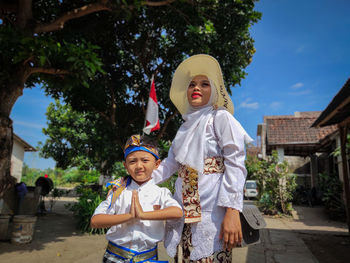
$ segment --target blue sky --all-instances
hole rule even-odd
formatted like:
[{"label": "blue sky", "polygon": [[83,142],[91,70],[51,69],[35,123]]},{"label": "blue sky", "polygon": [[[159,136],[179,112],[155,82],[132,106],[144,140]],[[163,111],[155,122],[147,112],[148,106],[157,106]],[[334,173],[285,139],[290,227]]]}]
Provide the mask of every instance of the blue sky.
[{"label": "blue sky", "polygon": [[[248,76],[242,81],[241,86],[233,88],[232,97],[235,107],[235,116],[251,136],[255,140],[257,124],[261,123],[264,115],[285,115],[292,114],[296,111],[322,111],[328,104],[350,76],[350,18],[348,14],[350,9],[350,0],[262,0],[256,4],[256,10],[263,13],[261,20],[251,28],[251,32],[255,42],[256,52],[251,63],[247,69]],[[39,141],[46,141],[42,131],[46,124],[46,108],[52,99],[46,97],[38,87],[31,90],[26,89],[15,105],[11,115],[14,122],[14,132],[35,147]],[[25,162],[31,167],[41,168],[54,167],[54,161],[39,158],[37,154],[25,153]]]},{"label": "blue sky", "polygon": [[297,111],[322,111],[345,83],[350,76],[350,17],[348,12],[350,8],[350,1],[344,0],[261,0],[255,8],[262,13],[262,18],[251,30],[255,43],[256,52],[252,62],[247,69],[248,76],[242,82],[240,87],[234,88],[232,98],[236,107],[235,116],[252,137],[256,139],[256,130],[257,124],[263,122],[263,115],[285,115],[292,114]]}]

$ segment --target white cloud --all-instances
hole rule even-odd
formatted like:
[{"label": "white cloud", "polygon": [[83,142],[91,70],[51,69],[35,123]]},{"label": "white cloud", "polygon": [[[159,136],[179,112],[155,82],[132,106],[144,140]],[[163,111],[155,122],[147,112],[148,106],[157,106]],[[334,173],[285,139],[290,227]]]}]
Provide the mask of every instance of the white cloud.
[{"label": "white cloud", "polygon": [[239,107],[240,108],[254,109],[258,109],[259,107],[259,103],[257,102],[249,102],[253,99],[250,98],[248,98],[240,104]]},{"label": "white cloud", "polygon": [[310,89],[306,89],[306,90],[297,91],[293,92],[290,92],[287,94],[297,96],[310,94],[311,92],[311,90]]},{"label": "white cloud", "polygon": [[300,53],[304,52],[304,51],[306,47],[303,45],[299,46],[296,50],[296,53]]},{"label": "white cloud", "polygon": [[17,125],[29,128],[41,129],[45,126],[44,125],[36,123],[29,122],[19,121],[14,120],[14,124]]},{"label": "white cloud", "polygon": [[273,109],[277,109],[281,107],[282,103],[280,102],[274,102],[270,103],[269,107]]},{"label": "white cloud", "polygon": [[304,84],[300,82],[296,83],[289,88],[296,90],[294,89],[299,89],[304,86]]}]

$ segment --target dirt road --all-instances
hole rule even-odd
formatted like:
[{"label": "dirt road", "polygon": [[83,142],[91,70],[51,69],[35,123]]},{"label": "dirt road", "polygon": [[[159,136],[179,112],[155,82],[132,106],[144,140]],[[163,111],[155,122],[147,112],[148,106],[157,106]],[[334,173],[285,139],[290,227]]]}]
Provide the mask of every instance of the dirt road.
[{"label": "dirt road", "polygon": [[[275,218],[267,217],[267,229],[264,230],[262,237],[262,243],[258,245],[249,247],[249,249],[238,249],[234,250],[233,263],[268,262],[276,263],[279,262],[294,262],[293,255],[296,257],[301,256],[294,253],[299,253],[291,243],[291,237],[298,239],[296,243],[307,250],[307,247],[320,263],[333,263],[350,262],[350,255],[345,251],[349,251],[350,247],[349,239],[344,237],[347,232],[347,228],[345,224],[328,220],[320,208],[296,207],[296,211],[295,218]],[[75,198],[62,198],[54,207],[53,213],[49,213],[44,216],[39,216],[37,222],[35,229],[34,239],[32,243],[23,245],[14,245],[9,242],[0,242],[0,262],[8,263],[54,263],[59,262],[90,263],[101,262],[102,256],[104,252],[106,244],[105,236],[101,235],[96,235],[80,234],[75,227],[75,221],[72,213],[66,210],[63,205],[69,202],[74,202]],[[160,260],[166,260],[173,261],[166,254],[163,248],[160,248]],[[287,258],[283,258],[278,254],[281,252],[293,253]],[[287,251],[282,250],[286,247]],[[268,239],[264,238],[268,235]]]}]

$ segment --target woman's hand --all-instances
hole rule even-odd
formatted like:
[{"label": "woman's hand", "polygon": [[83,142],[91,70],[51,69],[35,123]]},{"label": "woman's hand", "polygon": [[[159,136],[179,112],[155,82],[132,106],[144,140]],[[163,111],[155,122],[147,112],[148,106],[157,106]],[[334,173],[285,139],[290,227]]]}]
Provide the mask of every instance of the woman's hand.
[{"label": "woman's hand", "polygon": [[219,238],[224,240],[223,241],[224,243],[223,247],[224,251],[225,249],[230,250],[240,244],[241,244],[242,240],[242,234],[240,218],[239,211],[235,209],[231,208],[226,208],[226,213],[221,226],[221,229]]}]

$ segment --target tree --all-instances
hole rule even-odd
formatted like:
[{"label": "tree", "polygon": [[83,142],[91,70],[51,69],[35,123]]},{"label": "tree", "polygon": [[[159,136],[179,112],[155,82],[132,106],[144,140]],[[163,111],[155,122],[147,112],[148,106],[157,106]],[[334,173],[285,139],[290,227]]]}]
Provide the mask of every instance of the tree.
[{"label": "tree", "polygon": [[[122,147],[127,137],[134,133],[140,133],[144,122],[145,101],[148,96],[151,75],[155,73],[157,95],[160,106],[160,118],[162,130],[155,135],[166,140],[172,139],[181,123],[181,119],[168,97],[172,74],[177,66],[186,56],[199,53],[210,53],[220,61],[225,76],[226,84],[229,90],[245,76],[244,69],[250,62],[254,51],[253,41],[250,37],[248,29],[251,24],[257,21],[260,15],[253,10],[254,1],[220,1],[214,5],[212,0],[205,4],[201,3],[189,6],[172,4],[172,8],[164,7],[156,9],[146,8],[137,10],[118,16],[106,15],[102,17],[97,14],[72,23],[70,29],[76,32],[85,25],[85,30],[74,34],[69,34],[74,38],[84,38],[102,48],[98,50],[107,74],[99,74],[94,80],[89,82],[89,93],[85,92],[84,87],[73,91],[63,100],[70,105],[73,110],[83,113],[93,113],[94,123],[98,124],[95,129],[102,128],[105,140],[99,145],[111,145],[115,147],[101,148],[100,156],[106,156],[106,172],[112,167],[113,160],[108,161],[110,156],[122,158]],[[55,157],[65,156],[56,154],[49,141],[45,144],[44,155],[53,157],[56,161],[60,163]],[[81,156],[86,155],[85,150],[75,152],[80,148],[65,144],[61,148]],[[60,87],[61,83],[57,82],[51,85],[51,95],[56,96],[53,85]],[[88,130],[83,131],[76,129],[75,134],[87,134]],[[91,146],[91,152],[98,153],[98,148]],[[61,141],[65,142],[68,138],[61,134]],[[109,148],[113,151],[106,155]],[[221,16],[225,12],[228,16]],[[59,141],[57,135],[54,140]]]},{"label": "tree", "polygon": [[48,127],[43,129],[43,133],[49,137],[46,141],[44,145],[41,145],[41,156],[46,158],[51,157],[57,162],[55,166],[65,169],[72,167],[78,167],[83,170],[89,170],[94,168],[105,174],[109,174],[113,171],[116,160],[122,159],[121,153],[123,149],[117,149],[118,146],[110,142],[113,137],[112,131],[109,126],[105,125],[104,121],[98,118],[98,114],[89,112],[83,113],[75,111],[68,105],[63,105],[57,100],[49,105],[46,115],[47,115]]},{"label": "tree", "polygon": [[[57,98],[62,98],[76,110],[95,112],[116,131],[120,131],[119,127],[127,128],[138,120],[133,117],[127,123],[123,117],[133,111],[142,109],[142,98],[146,98],[147,90],[140,87],[140,83],[146,83],[151,73],[156,72],[158,82],[169,86],[171,73],[176,65],[187,55],[202,52],[210,52],[217,57],[224,67],[224,72],[228,84],[237,84],[244,75],[244,68],[248,65],[254,51],[253,44],[247,28],[259,18],[259,13],[253,11],[254,0],[244,1],[177,1],[173,0],[161,1],[124,1],[92,0],[68,1],[19,0],[14,2],[7,0],[0,0],[1,23],[0,28],[1,67],[0,78],[0,139],[2,143],[0,150],[0,196],[11,183],[10,168],[10,159],[12,148],[12,122],[9,117],[14,104],[25,88],[33,88],[35,83],[41,83],[47,94]],[[170,104],[164,88],[161,102],[163,106],[162,113],[166,123],[175,118],[176,113],[173,107],[165,107]],[[126,103],[132,98],[136,104]],[[121,143],[118,138],[111,143]],[[119,104],[125,106],[117,110]]]},{"label": "tree", "polygon": [[296,187],[296,175],[288,172],[288,163],[285,161],[279,163],[278,158],[277,151],[273,151],[271,156],[266,160],[251,156],[248,157],[245,164],[247,168],[248,176],[257,181],[259,191],[258,200],[259,207],[267,214],[275,214],[279,212],[286,214],[290,214],[292,210],[291,203],[293,197],[293,193]]}]

